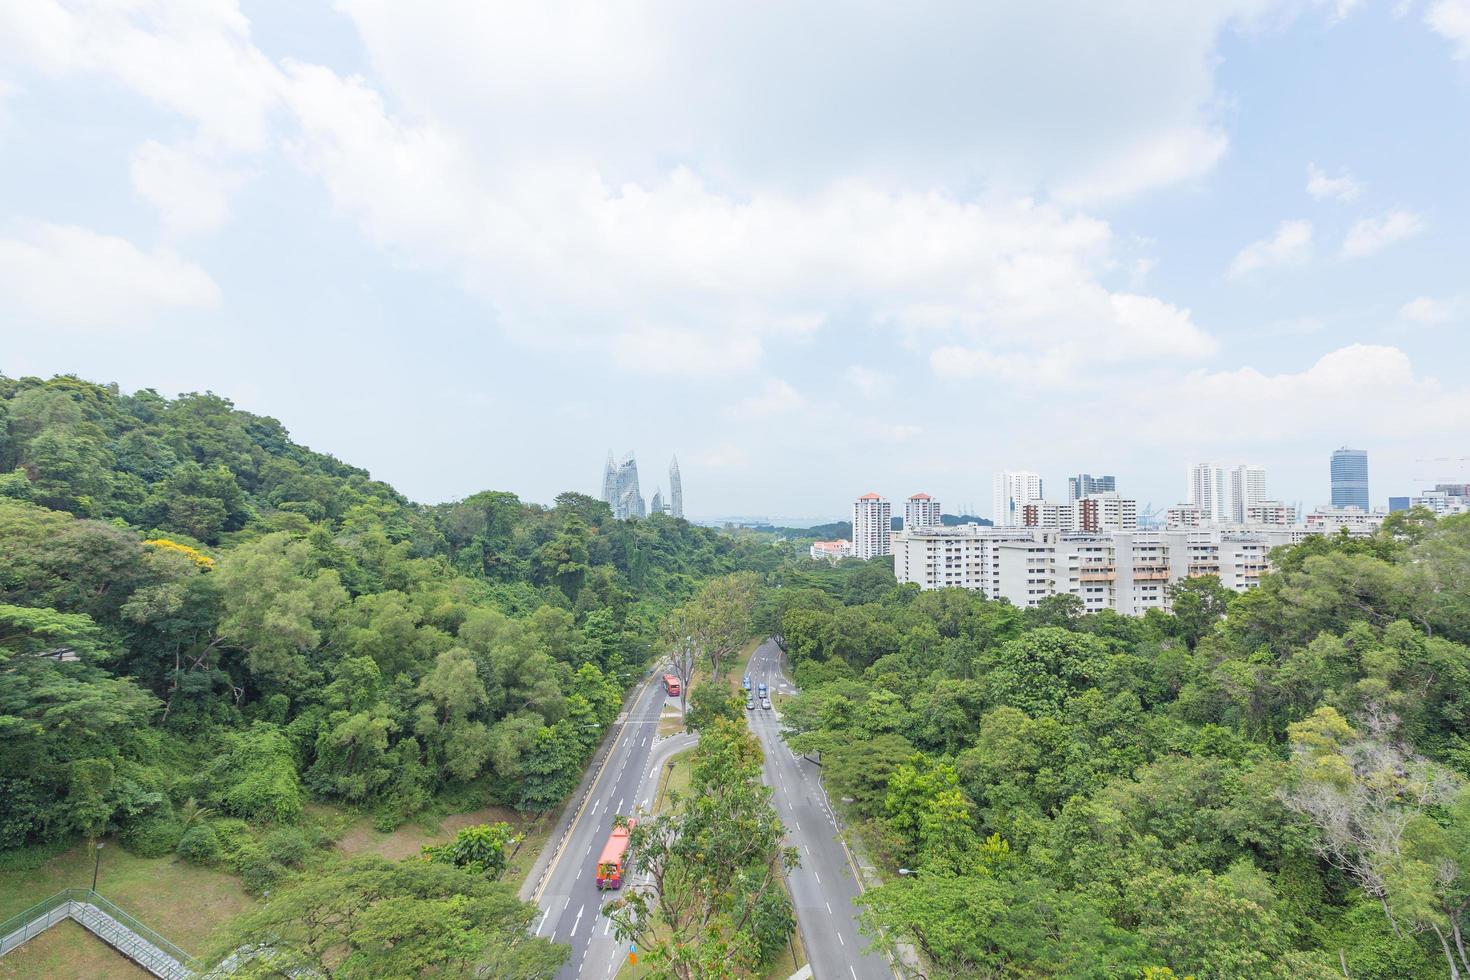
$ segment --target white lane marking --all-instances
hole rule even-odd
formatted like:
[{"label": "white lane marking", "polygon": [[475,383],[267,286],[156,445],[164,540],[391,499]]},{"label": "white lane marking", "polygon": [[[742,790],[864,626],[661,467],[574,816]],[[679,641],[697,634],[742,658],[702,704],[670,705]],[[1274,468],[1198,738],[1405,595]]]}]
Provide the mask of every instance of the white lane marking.
[{"label": "white lane marking", "polygon": [[568,896],[564,902],[564,911],[569,906],[570,896]]},{"label": "white lane marking", "polygon": [[857,975],[854,967],[850,963],[849,968],[853,978],[853,980],[857,980]]},{"label": "white lane marking", "polygon": [[840,931],[839,930],[836,934],[840,944],[841,945],[845,946],[845,942]]},{"label": "white lane marking", "polygon": [[541,918],[535,931],[535,935],[539,936],[546,920],[549,916],[549,908],[544,910]]},{"label": "white lane marking", "polygon": [[832,913],[832,909],[831,911],[830,903],[824,901],[824,905],[825,905],[830,916]]},{"label": "white lane marking", "polygon": [[584,854],[584,857],[590,855],[591,846],[590,842]]},{"label": "white lane marking", "polygon": [[577,929],[579,925],[585,909],[585,902],[584,905],[580,907],[569,935],[575,936]]}]

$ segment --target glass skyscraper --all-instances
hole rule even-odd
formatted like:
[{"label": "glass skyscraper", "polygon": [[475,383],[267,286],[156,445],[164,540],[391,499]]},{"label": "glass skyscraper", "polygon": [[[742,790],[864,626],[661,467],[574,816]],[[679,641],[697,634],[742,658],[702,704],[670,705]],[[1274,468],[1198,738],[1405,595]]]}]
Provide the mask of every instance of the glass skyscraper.
[{"label": "glass skyscraper", "polygon": [[1365,451],[1351,449],[1344,447],[1333,452],[1330,465],[1331,485],[1331,504],[1336,507],[1354,506],[1366,511],[1370,510],[1369,497],[1368,459]]}]

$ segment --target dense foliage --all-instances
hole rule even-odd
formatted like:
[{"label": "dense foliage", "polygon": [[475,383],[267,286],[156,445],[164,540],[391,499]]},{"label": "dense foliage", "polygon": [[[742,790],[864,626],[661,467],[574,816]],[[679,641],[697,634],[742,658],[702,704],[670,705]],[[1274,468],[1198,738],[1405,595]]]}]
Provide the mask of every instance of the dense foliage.
[{"label": "dense foliage", "polygon": [[1133,977],[1166,968],[1200,977],[1454,977],[1470,969],[1462,934],[1470,888],[1470,533],[1470,518],[1396,517],[1378,538],[1319,538],[1276,556],[1278,569],[1254,592],[1234,596],[1206,577],[1175,587],[1175,615],[1083,615],[1072,597],[1056,597],[1025,611],[953,589],[924,593],[891,584],[875,594],[873,564],[818,571],[766,598],[765,616],[777,620],[802,694],[784,713],[792,745],[819,754],[834,796],[852,799],[849,814],[870,851],[893,877],[864,898],[866,926],[881,944],[912,943],[928,977]]},{"label": "dense foliage", "polygon": [[671,791],[668,809],[656,817],[639,821],[629,834],[633,881],[603,910],[611,917],[617,936],[643,949],[653,976],[692,980],[712,980],[759,975],[796,926],[791,902],[782,885],[782,874],[798,864],[797,850],[782,845],[785,830],[771,802],[771,789],[761,783],[761,749],[742,718],[712,718],[702,729],[694,755],[688,794]]},{"label": "dense foliage", "polygon": [[[186,805],[257,824],[290,824],[312,799],[372,810],[389,827],[444,795],[463,805],[501,804],[541,811],[561,802],[648,657],[665,613],[712,575],[774,563],[774,550],[659,515],[637,523],[613,521],[605,504],[568,492],[547,509],[495,491],[434,507],[415,505],[364,472],[293,443],[280,423],[235,409],[215,395],[129,394],[70,378],[0,380],[0,851],[114,830],[148,850],[170,849],[186,836]],[[204,856],[211,846],[202,831],[189,838],[189,853]]]}]

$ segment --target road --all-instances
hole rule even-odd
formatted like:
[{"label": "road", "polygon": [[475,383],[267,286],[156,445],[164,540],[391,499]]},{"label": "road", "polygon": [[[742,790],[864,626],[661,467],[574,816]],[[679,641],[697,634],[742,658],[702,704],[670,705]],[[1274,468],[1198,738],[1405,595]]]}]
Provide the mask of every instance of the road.
[{"label": "road", "polygon": [[[819,766],[793,754],[780,737],[778,711],[757,709],[746,712],[765,752],[764,779],[774,790],[774,802],[779,816],[787,828],[787,843],[800,851],[801,867],[790,874],[790,883],[803,940],[817,980],[894,980],[887,958],[878,953],[864,953],[868,941],[858,932],[858,912],[854,902],[860,891],[825,793],[818,780]],[[767,639],[752,656],[748,670],[754,687],[762,679],[776,692],[794,693],[796,689],[782,672],[779,646]]]},{"label": "road", "polygon": [[[617,896],[617,892],[600,892],[595,885],[595,864],[618,814],[632,814],[639,806],[649,809],[658,784],[658,770],[669,755],[694,744],[694,737],[686,734],[657,741],[658,718],[667,700],[677,704],[678,698],[666,699],[661,683],[655,679],[642,690],[625,717],[582,809],[573,811],[564,845],[551,854],[550,869],[539,888],[529,883],[531,897],[542,911],[534,932],[571,946],[572,953],[556,980],[608,980],[626,959],[626,948],[612,937],[610,920],[601,915],[601,905]],[[553,831],[552,848],[561,835]]]}]

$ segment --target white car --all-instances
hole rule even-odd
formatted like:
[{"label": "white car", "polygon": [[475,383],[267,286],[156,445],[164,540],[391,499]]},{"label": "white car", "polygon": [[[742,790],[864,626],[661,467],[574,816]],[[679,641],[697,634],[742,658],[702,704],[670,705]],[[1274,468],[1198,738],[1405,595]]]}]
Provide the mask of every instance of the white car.
[{"label": "white car", "polygon": [[770,699],[767,697],[761,699],[761,709],[768,710],[772,709],[772,704]]}]

